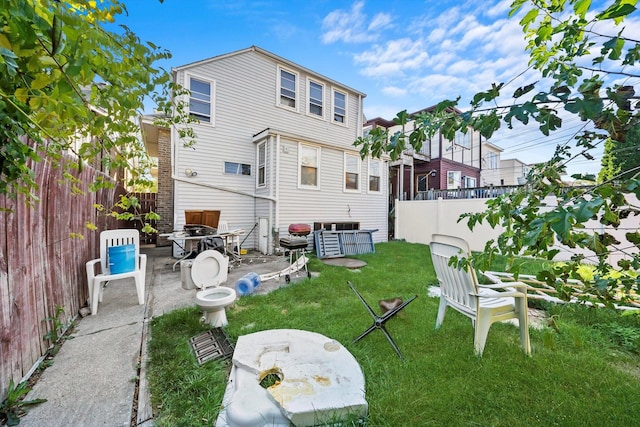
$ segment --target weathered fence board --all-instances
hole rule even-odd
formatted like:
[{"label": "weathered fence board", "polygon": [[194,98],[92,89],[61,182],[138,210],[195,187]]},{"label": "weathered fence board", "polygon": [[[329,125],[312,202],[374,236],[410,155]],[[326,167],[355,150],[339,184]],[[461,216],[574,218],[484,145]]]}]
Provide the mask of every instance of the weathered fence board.
[{"label": "weathered fence board", "polygon": [[[63,181],[63,172],[46,161],[31,165],[39,187],[37,194],[40,199],[37,203],[27,204],[22,196],[14,200],[0,195],[0,401],[5,398],[10,379],[18,383],[52,344],[45,337],[54,325],[52,319],[56,314],[56,307],[64,307],[64,313],[59,320],[67,324],[86,302],[88,295],[85,268],[86,261],[99,256],[99,231],[109,228],[132,227],[129,223],[118,223],[112,218],[97,214],[93,204],[101,204],[107,208],[111,208],[119,195],[125,191],[121,188],[101,190],[97,192],[74,192]],[[100,172],[86,167],[82,172],[75,173],[80,188],[86,188]],[[86,226],[86,222],[93,222],[99,229],[91,232]],[[74,238],[70,233],[81,233],[85,238]]]}]

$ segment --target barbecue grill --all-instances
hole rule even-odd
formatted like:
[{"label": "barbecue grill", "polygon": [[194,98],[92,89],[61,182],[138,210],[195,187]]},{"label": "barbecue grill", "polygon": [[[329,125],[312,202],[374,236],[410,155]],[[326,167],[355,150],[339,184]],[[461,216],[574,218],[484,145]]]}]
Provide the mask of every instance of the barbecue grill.
[{"label": "barbecue grill", "polygon": [[[307,236],[311,231],[309,224],[291,224],[288,228],[289,235],[284,237],[280,238],[279,242],[280,246],[289,252],[289,261],[290,265],[288,270],[293,270],[295,264],[296,266],[301,258],[308,278],[312,277],[311,276],[306,263],[305,251],[308,244]],[[285,274],[285,280],[288,284],[290,281],[290,274]]]}]

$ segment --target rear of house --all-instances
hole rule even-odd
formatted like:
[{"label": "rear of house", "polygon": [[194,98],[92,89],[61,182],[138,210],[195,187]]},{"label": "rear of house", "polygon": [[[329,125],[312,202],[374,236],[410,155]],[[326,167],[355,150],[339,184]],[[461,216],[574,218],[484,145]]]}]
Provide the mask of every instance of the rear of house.
[{"label": "rear of house", "polygon": [[[409,200],[428,198],[430,190],[471,188],[479,186],[481,166],[481,154],[482,139],[479,132],[470,127],[466,133],[457,131],[453,140],[447,140],[440,131],[424,143],[421,150],[417,151],[410,147],[405,150],[399,159],[390,164],[390,180],[392,199]],[[403,127],[390,120],[379,118],[370,119],[365,125],[366,128],[385,127],[391,135],[403,131]],[[412,116],[433,111],[436,107],[431,107],[409,114]],[[409,132],[415,128],[415,123],[412,119],[405,127]],[[454,114],[460,114],[460,110],[454,110]]]},{"label": "rear of house", "polygon": [[262,253],[272,253],[291,223],[306,223],[317,227],[330,224],[340,227],[379,230],[372,234],[375,242],[384,241],[387,235],[387,168],[383,161],[375,159],[361,160],[353,142],[361,135],[363,124],[362,104],[365,94],[257,47],[245,49],[175,68],[173,72],[175,81],[192,92],[188,101],[191,114],[200,120],[193,127],[197,135],[197,143],[192,147],[184,147],[175,128],[171,132],[171,173],[173,180],[173,228],[181,228],[185,223],[185,210],[220,210],[220,221],[227,221],[230,229],[242,228],[247,232],[242,247],[259,249]]}]

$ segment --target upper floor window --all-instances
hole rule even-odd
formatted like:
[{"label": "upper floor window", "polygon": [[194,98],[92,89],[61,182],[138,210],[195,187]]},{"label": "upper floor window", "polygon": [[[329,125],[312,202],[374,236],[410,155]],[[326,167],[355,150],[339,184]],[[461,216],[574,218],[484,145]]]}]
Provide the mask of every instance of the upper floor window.
[{"label": "upper floor window", "polygon": [[333,93],[333,122],[342,124],[346,124],[346,120],[347,100],[345,93],[334,90]]},{"label": "upper floor window", "polygon": [[258,162],[257,166],[258,170],[257,177],[257,187],[266,187],[266,144],[263,142],[258,145]]},{"label": "upper floor window", "polygon": [[297,76],[296,74],[280,68],[279,93],[280,98],[279,105],[289,107],[294,109],[296,108],[297,90]]},{"label": "upper floor window", "polygon": [[309,110],[309,114],[318,116],[323,117],[323,101],[324,85],[311,81],[309,81],[309,86],[308,90],[309,96],[309,102],[308,106]]},{"label": "upper floor window", "polygon": [[488,154],[487,152],[487,168],[490,169],[494,169],[492,170],[498,169],[498,161],[499,157],[498,153],[493,152],[489,152]]},{"label": "upper floor window", "polygon": [[465,148],[470,148],[471,143],[470,145],[471,134],[469,131],[465,133],[464,133],[460,131],[456,131],[455,136],[455,144],[456,144]]},{"label": "upper floor window", "polygon": [[344,159],[345,181],[345,190],[359,190],[360,172],[360,157],[357,155],[349,154],[345,153]]},{"label": "upper floor window", "polygon": [[369,163],[368,167],[369,179],[368,178],[369,185],[369,189],[368,187],[369,192],[381,192],[381,180],[382,162],[379,160],[369,159]]},{"label": "upper floor window", "polygon": [[197,119],[201,122],[209,123],[213,123],[212,104],[213,86],[212,82],[197,78],[189,77],[189,84],[190,95],[189,100],[189,112],[191,116]]},{"label": "upper floor window", "polygon": [[318,187],[319,164],[320,152],[319,148],[300,144],[299,147],[299,185],[307,187]]},{"label": "upper floor window", "polygon": [[244,175],[251,175],[251,165],[232,162],[226,162],[225,160],[224,166],[224,170],[225,174]]}]

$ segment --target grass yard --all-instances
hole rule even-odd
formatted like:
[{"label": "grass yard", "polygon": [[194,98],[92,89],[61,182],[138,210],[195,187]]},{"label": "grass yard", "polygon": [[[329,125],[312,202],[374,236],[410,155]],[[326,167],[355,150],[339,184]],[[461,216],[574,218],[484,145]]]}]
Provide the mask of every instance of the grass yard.
[{"label": "grass yard", "polygon": [[[507,324],[492,325],[482,359],[473,353],[473,329],[469,319],[450,309],[440,330],[434,330],[439,299],[427,297],[427,287],[437,282],[427,246],[395,241],[376,245],[376,253],[358,256],[369,264],[358,272],[326,265],[316,259],[311,259],[310,268],[321,276],[279,289],[269,294],[244,296],[226,311],[229,322],[227,332],[234,343],[238,336],[268,329],[289,328],[313,331],[340,341],[360,363],[366,379],[366,398],[369,404],[368,426],[587,426],[638,425],[640,420],[640,317],[572,305],[555,306],[543,305],[551,317],[550,326],[540,330],[531,329],[532,357],[526,357],[520,348],[518,328]],[[198,366],[188,343],[189,338],[207,329],[199,323],[200,313],[196,306],[173,312],[153,320],[149,353],[148,373],[157,426],[200,426],[214,423],[224,394],[230,361],[214,361]],[[418,298],[385,325],[407,360],[402,363],[381,331],[374,331],[356,344],[351,341],[371,325],[372,319],[347,284],[350,280],[375,310],[379,300],[398,296],[404,298],[417,294]]]}]

